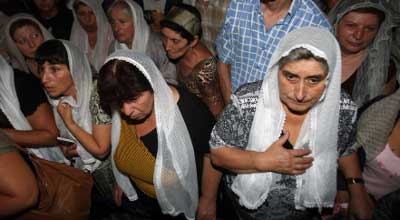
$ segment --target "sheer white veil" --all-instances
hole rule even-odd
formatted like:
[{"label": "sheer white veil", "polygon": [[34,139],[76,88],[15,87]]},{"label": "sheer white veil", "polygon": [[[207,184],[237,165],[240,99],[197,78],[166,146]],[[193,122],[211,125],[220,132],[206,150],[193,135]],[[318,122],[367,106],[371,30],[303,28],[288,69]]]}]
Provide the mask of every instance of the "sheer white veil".
[{"label": "sheer white veil", "polygon": [[[144,54],[130,51],[131,50],[118,50],[109,56],[106,62],[116,59],[125,61],[131,63],[141,71],[150,83],[154,91],[154,108],[156,119],[156,123],[158,146],[153,179],[158,203],[159,203],[163,213],[175,216],[183,212],[188,219],[194,219],[198,201],[198,191],[196,169],[193,147],[188,131],[180,111],[175,101],[171,91],[160,72],[152,60]],[[135,190],[130,183],[128,177],[118,171],[112,159],[113,168],[116,179],[119,185],[131,201],[137,199],[137,195]],[[120,117],[117,111],[113,113],[112,132],[112,158],[119,143],[120,133]]]},{"label": "sheer white veil", "polygon": [[[269,69],[263,82],[251,130],[247,149],[260,152],[268,149],[271,144],[279,138],[284,126],[286,116],[279,97],[278,76],[278,61],[292,50],[300,47],[308,49],[316,56],[326,59],[329,66],[329,71],[327,81],[327,86],[320,100],[308,113],[303,123],[297,141],[294,145],[294,149],[308,149],[312,151],[311,155],[314,159],[312,167],[307,170],[305,174],[296,176],[295,204],[297,209],[303,209],[309,207],[333,207],[336,190],[337,148],[340,93],[341,63],[340,49],[334,36],[328,31],[311,27],[307,27],[288,33],[281,41],[273,55]],[[266,172],[265,173],[239,174],[235,179],[232,185],[232,189],[239,197],[239,203],[250,209],[256,209],[265,201],[272,187],[280,179],[281,174]]]},{"label": "sheer white veil", "polygon": [[12,66],[23,71],[27,73],[31,72],[27,64],[26,63],[24,56],[19,50],[16,46],[12,36],[10,34],[10,28],[12,24],[18,20],[23,19],[27,19],[31,20],[39,26],[45,41],[50,39],[54,39],[54,38],[50,32],[36,19],[31,15],[23,13],[20,13],[15,15],[11,17],[7,24],[5,28],[5,35],[7,47],[7,49],[11,57]]},{"label": "sheer white veil", "polygon": [[84,53],[87,55],[91,63],[97,71],[99,71],[107,56],[109,47],[114,38],[112,30],[101,4],[102,1],[96,0],[77,0],[89,6],[93,11],[96,17],[97,29],[97,38],[96,45],[90,57],[89,56],[90,47],[88,39],[87,32],[83,29],[78,20],[76,12],[73,7],[73,3],[76,1],[70,1],[69,7],[73,12],[75,18],[72,26],[70,38],[70,42],[80,49]]},{"label": "sheer white veil", "polygon": [[101,161],[92,156],[76,139],[69,131],[56,109],[59,102],[64,102],[69,104],[72,108],[73,118],[75,122],[87,132],[91,134],[92,132],[92,126],[91,115],[89,105],[92,87],[92,75],[89,63],[85,55],[77,48],[68,42],[63,40],[58,40],[62,42],[67,52],[69,63],[69,67],[77,94],[77,100],[70,96],[64,96],[57,99],[53,99],[49,97],[49,101],[53,108],[57,126],[60,132],[60,136],[74,139],[76,143],[80,161],[77,162],[78,168],[92,172],[100,165]]},{"label": "sheer white veil", "polygon": [[151,31],[149,26],[144,18],[143,11],[141,8],[135,1],[131,0],[121,0],[128,4],[131,11],[133,21],[134,31],[134,35],[132,45],[132,49],[129,49],[126,44],[118,42],[117,40],[114,40],[114,47],[112,52],[116,50],[122,49],[126,49],[144,53],[146,52],[149,38],[150,32]]},{"label": "sheer white veil", "polygon": [[[31,126],[25,117],[20,108],[20,104],[17,95],[14,79],[14,73],[12,67],[6,62],[4,58],[0,55],[0,107],[3,112],[13,127],[17,130],[32,130]],[[39,157],[45,159],[58,162],[62,162],[66,161],[65,157],[61,151],[58,147],[36,147],[34,148],[28,148],[29,151]]]}]

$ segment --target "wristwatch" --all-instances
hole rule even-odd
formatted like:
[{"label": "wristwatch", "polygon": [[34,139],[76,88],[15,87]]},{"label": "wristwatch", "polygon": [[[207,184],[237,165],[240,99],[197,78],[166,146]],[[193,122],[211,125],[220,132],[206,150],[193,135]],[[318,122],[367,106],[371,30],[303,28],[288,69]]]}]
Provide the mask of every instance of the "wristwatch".
[{"label": "wristwatch", "polygon": [[347,185],[354,184],[364,184],[364,180],[360,177],[356,177],[358,178],[346,178],[346,181]]}]

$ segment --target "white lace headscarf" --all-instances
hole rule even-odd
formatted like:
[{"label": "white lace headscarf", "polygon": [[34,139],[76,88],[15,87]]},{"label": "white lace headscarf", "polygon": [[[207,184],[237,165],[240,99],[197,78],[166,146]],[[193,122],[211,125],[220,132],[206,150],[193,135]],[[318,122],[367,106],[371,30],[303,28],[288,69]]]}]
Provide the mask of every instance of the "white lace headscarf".
[{"label": "white lace headscarf", "polygon": [[[99,0],[77,0],[75,1],[70,1],[69,6],[73,13],[75,18],[72,26],[70,38],[70,42],[77,47],[83,52],[87,55],[91,63],[98,72],[107,57],[109,46],[114,39],[112,30],[105,13]],[[73,2],[79,1],[87,5],[91,8],[94,13],[96,17],[97,29],[97,39],[95,47],[89,58],[90,47],[87,33],[82,27],[79,22],[76,12],[73,7]]]},{"label": "white lace headscarf", "polygon": [[[117,50],[124,49],[135,51],[143,53],[146,53],[150,32],[151,31],[149,26],[144,18],[143,11],[142,9],[135,1],[131,0],[121,0],[125,2],[129,5],[129,9],[125,9],[131,11],[133,22],[134,33],[131,50],[129,49],[125,43],[121,43],[116,40],[114,40],[114,47],[112,51],[110,52],[113,52]],[[113,6],[112,4],[109,10],[111,10]]]},{"label": "white lace headscarf", "polygon": [[[172,93],[155,64],[150,58],[140,53],[134,52],[127,50],[120,50],[115,52],[108,57],[106,62],[113,60],[122,60],[131,63],[140,70],[149,82],[154,92],[154,108],[156,119],[156,123],[158,147],[153,178],[157,200],[161,208],[163,213],[175,216],[183,212],[187,219],[194,219],[198,201],[198,191],[196,169],[193,147],[188,131],[180,111],[175,101]],[[131,200],[137,200],[137,194],[130,182],[129,177],[119,172],[115,165],[114,159],[112,161],[114,174],[119,185],[127,197]],[[118,110],[113,113],[112,130],[112,158],[113,158],[119,142],[121,125]]]},{"label": "white lace headscarf", "polygon": [[36,19],[31,15],[22,13],[15,15],[11,17],[5,28],[5,35],[7,47],[7,49],[11,57],[11,60],[13,67],[21,70],[27,73],[31,72],[27,64],[26,63],[24,56],[17,47],[14,41],[12,36],[10,34],[10,28],[13,23],[21,19],[27,19],[31,20],[39,26],[43,36],[44,40],[45,41],[50,39],[54,39],[53,35]]},{"label": "white lace headscarf", "polygon": [[[3,112],[15,130],[24,130],[28,131],[33,129],[30,124],[20,109],[20,105],[15,87],[14,74],[12,67],[8,65],[4,58],[0,54],[0,107]],[[63,162],[66,160],[61,151],[58,147],[40,147],[36,146],[33,148],[28,148],[29,151],[39,157],[48,160],[59,162]]]},{"label": "white lace headscarf", "polygon": [[374,98],[379,95],[382,95],[384,86],[386,84],[390,59],[393,23],[391,14],[384,6],[381,0],[340,0],[330,12],[328,17],[330,22],[334,27],[334,31],[336,32],[336,26],[343,17],[345,15],[353,10],[365,8],[373,8],[383,12],[385,15],[385,19],[381,24],[378,32],[372,44],[367,48],[368,52],[368,56],[363,62],[358,69],[355,83],[352,92],[352,96],[357,105],[361,106],[366,102]]},{"label": "white lace headscarf", "polygon": [[[339,106],[340,97],[341,61],[340,49],[334,36],[328,31],[312,27],[307,27],[288,33],[281,41],[272,57],[270,67],[263,82],[249,138],[247,150],[262,152],[268,149],[271,144],[279,139],[284,127],[286,115],[279,97],[278,74],[279,69],[278,62],[282,57],[286,56],[294,49],[301,47],[309,50],[316,56],[323,58],[328,62],[329,69],[325,91],[318,103],[313,106],[307,114],[293,149],[309,149],[313,152],[309,155],[314,158],[313,165],[304,174],[296,176],[295,206],[298,210],[310,207],[332,207],[335,198],[336,188],[337,150]],[[262,173],[240,174],[236,177],[232,185],[232,189],[239,197],[239,202],[247,208],[256,209],[265,201],[272,187],[280,179],[281,174],[270,172]]]},{"label": "white lace headscarf", "polygon": [[60,136],[73,139],[77,145],[77,151],[79,156],[77,163],[78,168],[92,172],[99,166],[101,162],[91,155],[69,131],[56,109],[59,102],[68,103],[71,107],[74,121],[87,132],[91,134],[92,132],[92,126],[91,115],[89,105],[92,87],[92,75],[89,62],[84,54],[77,48],[66,41],[62,40],[58,40],[62,42],[67,52],[69,63],[69,68],[76,91],[77,101],[71,96],[63,96],[57,99],[53,99],[49,97],[49,101],[53,108],[57,126],[60,132]]}]

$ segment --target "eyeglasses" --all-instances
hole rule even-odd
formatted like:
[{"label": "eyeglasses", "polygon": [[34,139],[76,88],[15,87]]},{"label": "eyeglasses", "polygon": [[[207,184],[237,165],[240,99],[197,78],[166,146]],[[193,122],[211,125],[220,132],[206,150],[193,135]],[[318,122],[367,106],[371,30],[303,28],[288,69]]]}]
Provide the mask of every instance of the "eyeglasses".
[{"label": "eyeglasses", "polygon": [[41,34],[36,32],[33,32],[29,34],[28,37],[22,37],[18,39],[15,40],[16,43],[21,44],[25,44],[29,41],[32,41],[36,39],[41,36]]}]

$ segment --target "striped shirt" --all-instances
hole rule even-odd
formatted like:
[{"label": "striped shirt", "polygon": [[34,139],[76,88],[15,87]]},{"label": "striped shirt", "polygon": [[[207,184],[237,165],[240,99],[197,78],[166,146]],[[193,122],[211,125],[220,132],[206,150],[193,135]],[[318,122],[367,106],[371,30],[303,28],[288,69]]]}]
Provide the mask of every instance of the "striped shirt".
[{"label": "striped shirt", "polygon": [[224,63],[231,64],[231,70],[232,90],[233,92],[242,84],[263,79],[267,71],[271,57],[284,35],[301,27],[311,26],[332,29],[326,17],[315,4],[312,0],[293,0],[287,14],[270,29],[266,29],[262,10],[260,0],[233,0],[227,10],[224,25],[219,34],[216,41],[217,51],[219,59]]}]

